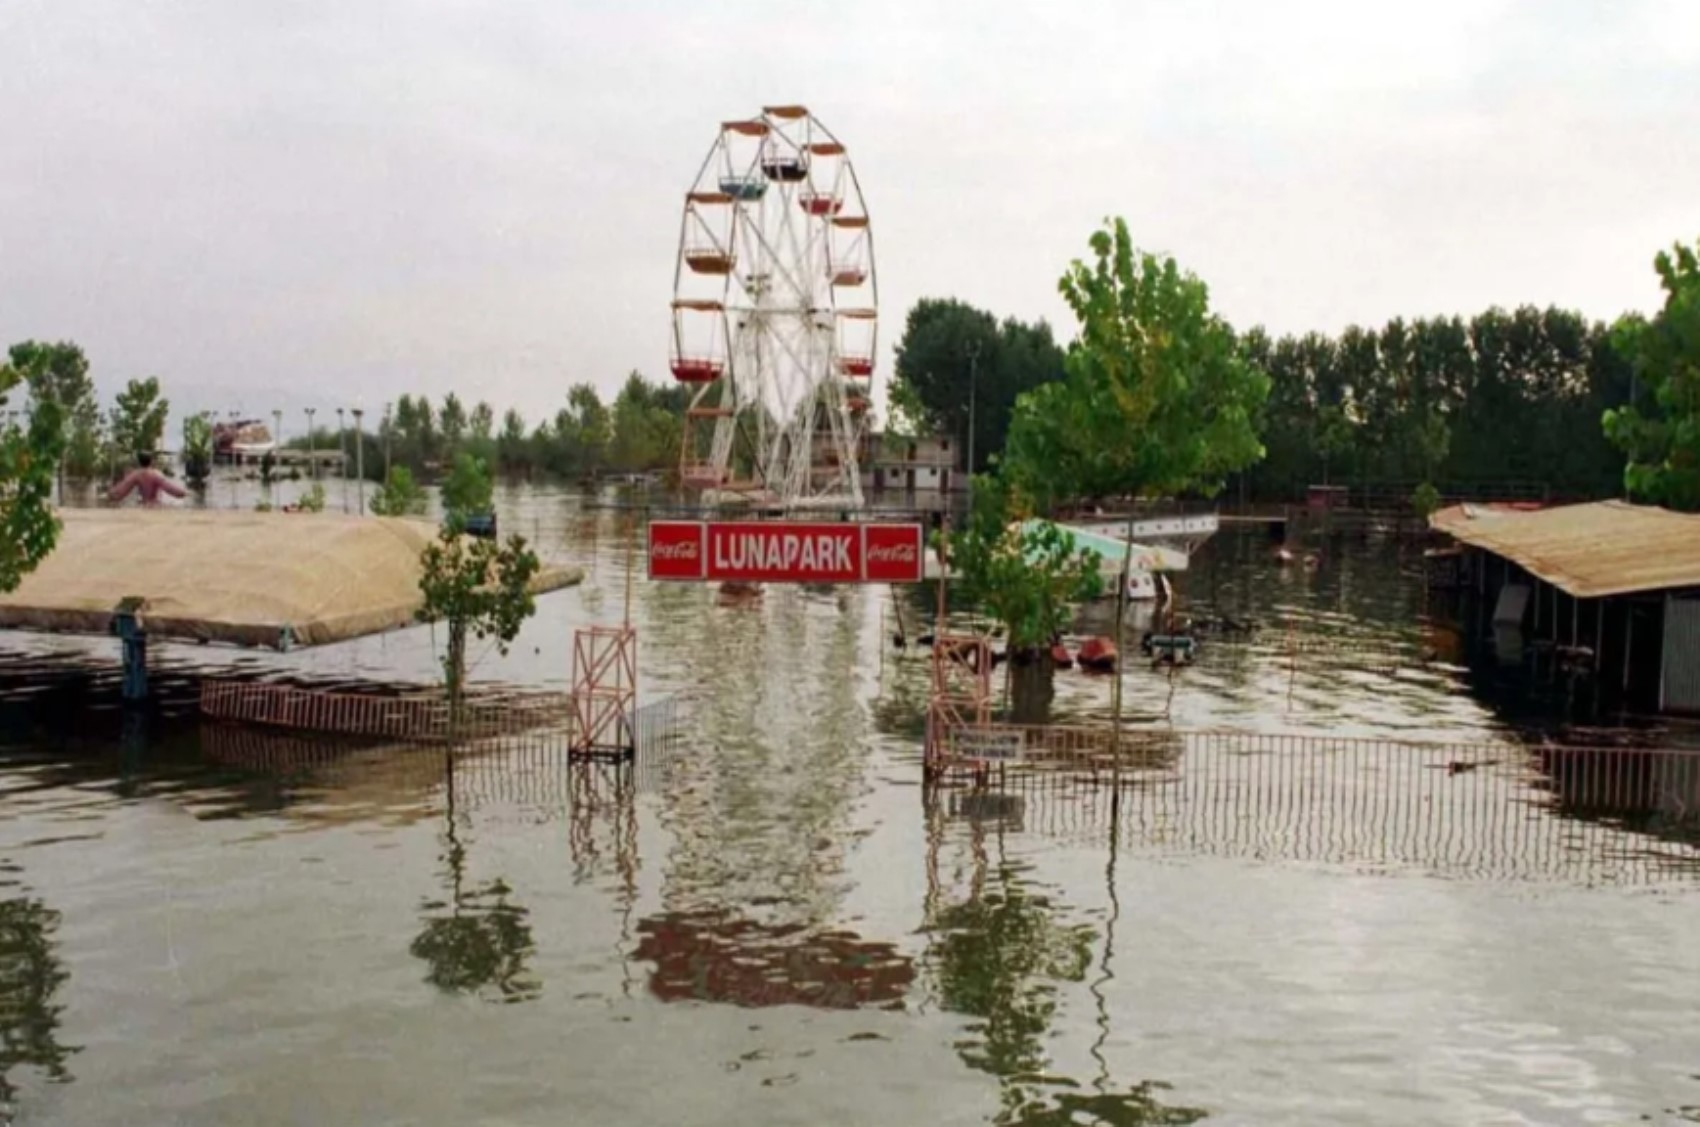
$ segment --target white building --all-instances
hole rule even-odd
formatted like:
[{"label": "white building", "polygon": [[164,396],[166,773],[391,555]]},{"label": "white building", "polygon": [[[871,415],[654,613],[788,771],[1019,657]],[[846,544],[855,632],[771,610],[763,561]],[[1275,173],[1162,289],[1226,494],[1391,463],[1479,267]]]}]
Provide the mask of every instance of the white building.
[{"label": "white building", "polygon": [[910,437],[898,435],[882,434],[870,436],[861,469],[863,492],[946,493],[962,486],[957,444],[949,437]]}]

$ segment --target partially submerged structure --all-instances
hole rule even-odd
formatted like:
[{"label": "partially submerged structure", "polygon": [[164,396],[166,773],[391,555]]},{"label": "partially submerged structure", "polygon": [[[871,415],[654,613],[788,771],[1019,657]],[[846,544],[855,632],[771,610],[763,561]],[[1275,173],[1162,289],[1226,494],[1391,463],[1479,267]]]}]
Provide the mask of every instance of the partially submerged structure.
[{"label": "partially submerged structure", "polygon": [[[421,552],[437,535],[437,527],[424,521],[344,515],[129,509],[63,510],[61,536],[54,552],[11,593],[0,595],[0,628],[125,638],[127,668],[142,677],[146,637],[286,650],[299,646],[328,644],[412,625],[421,607]],[[537,594],[576,584],[583,578],[579,568],[542,569],[532,584]]]},{"label": "partially submerged structure", "polygon": [[1438,511],[1430,519],[1431,528],[1452,538],[1458,549],[1450,561],[1457,585],[1475,595],[1474,630],[1481,636],[1495,636],[1514,648],[1522,642],[1553,652],[1558,665],[1592,674],[1605,687],[1616,690],[1630,707],[1665,712],[1700,713],[1700,517],[1615,500],[1534,510],[1463,504]]},{"label": "partially submerged structure", "polygon": [[1097,529],[1070,525],[1053,525],[1047,521],[1031,519],[1022,523],[1022,532],[1045,527],[1055,527],[1063,534],[1075,552],[1095,558],[1107,593],[1114,598],[1116,586],[1125,566],[1128,572],[1128,597],[1134,599],[1156,599],[1162,591],[1157,576],[1165,572],[1182,572],[1188,568],[1188,555],[1184,551],[1156,544],[1130,543],[1125,534],[1125,525],[1117,531],[1103,525]]},{"label": "partially submerged structure", "polygon": [[[1014,526],[1023,533],[1045,528],[1057,529],[1069,544],[1072,551],[1094,559],[1107,595],[1113,598],[1118,580],[1126,566],[1129,574],[1128,597],[1135,600],[1148,600],[1160,598],[1167,585],[1158,579],[1159,574],[1185,572],[1189,564],[1188,548],[1160,542],[1128,542],[1125,521],[1113,526],[1102,522],[1094,527],[1078,524],[1064,524],[1031,517]],[[935,581],[944,573],[936,547],[925,558],[924,578]]]}]

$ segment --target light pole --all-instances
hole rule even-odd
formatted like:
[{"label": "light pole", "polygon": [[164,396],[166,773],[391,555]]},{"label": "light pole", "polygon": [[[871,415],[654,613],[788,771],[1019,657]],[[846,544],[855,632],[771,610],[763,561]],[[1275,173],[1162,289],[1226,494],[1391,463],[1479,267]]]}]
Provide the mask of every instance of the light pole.
[{"label": "light pole", "polygon": [[[241,476],[241,456],[237,451],[235,445],[239,436],[238,424],[240,420],[240,409],[230,409],[228,429],[231,443],[229,458],[229,464],[232,470],[230,478],[232,489],[232,509],[240,508],[239,487]],[[214,450],[214,459],[216,464],[217,442],[215,437]]]},{"label": "light pole", "polygon": [[363,448],[364,449],[362,424],[363,410],[359,407],[354,407],[352,413],[355,425],[356,439],[357,510],[361,515],[365,515],[364,500]]},{"label": "light pole", "polygon": [[384,482],[388,484],[390,469],[390,442],[392,429],[391,418],[391,404],[385,403],[382,427],[384,459]]},{"label": "light pole", "polygon": [[309,474],[310,480],[317,480],[316,457],[316,445],[313,427],[313,421],[316,411],[315,407],[308,407],[304,409],[307,417],[307,423],[309,463]]},{"label": "light pole", "polygon": [[346,440],[345,411],[341,406],[336,409],[338,418],[338,446],[340,457],[339,472],[343,482],[342,490],[344,511],[348,512],[348,474]]},{"label": "light pole", "polygon": [[966,470],[970,484],[974,473],[975,434],[977,387],[977,359],[980,352],[981,342],[975,339],[967,348],[967,355],[970,361],[970,395]]}]

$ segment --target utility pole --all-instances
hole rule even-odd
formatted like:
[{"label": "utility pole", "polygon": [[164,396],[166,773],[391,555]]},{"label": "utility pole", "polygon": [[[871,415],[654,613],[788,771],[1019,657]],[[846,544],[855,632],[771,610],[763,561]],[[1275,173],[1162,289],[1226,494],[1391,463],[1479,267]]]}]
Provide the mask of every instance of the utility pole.
[{"label": "utility pole", "polygon": [[363,451],[364,447],[362,423],[363,411],[361,407],[354,407],[352,413],[355,425],[356,441],[357,510],[361,515],[365,515],[364,497]]},{"label": "utility pole", "polygon": [[306,407],[305,412],[307,419],[309,466],[309,474],[310,480],[317,480],[316,446],[313,425],[313,421],[316,411],[315,407]]},{"label": "utility pole", "polygon": [[391,434],[393,429],[391,421],[391,405],[386,402],[384,411],[382,429],[383,434],[384,466],[384,480],[387,485],[389,479],[391,459]]}]

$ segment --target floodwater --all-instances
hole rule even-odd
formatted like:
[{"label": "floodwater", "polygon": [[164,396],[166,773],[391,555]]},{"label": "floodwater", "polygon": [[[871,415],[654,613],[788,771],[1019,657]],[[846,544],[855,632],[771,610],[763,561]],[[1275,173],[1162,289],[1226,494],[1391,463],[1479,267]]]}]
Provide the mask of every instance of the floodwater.
[{"label": "floodwater", "polygon": [[[1174,673],[1132,664],[1124,684],[1133,725],[1168,748],[1124,791],[1068,778],[994,780],[988,792],[923,790],[919,757],[929,674],[925,649],[895,649],[889,589],[770,589],[757,606],[722,606],[709,589],[628,579],[625,516],[564,491],[503,492],[503,524],[591,572],[584,587],[547,597],[510,654],[480,653],[479,679],[559,692],[568,688],[575,626],[631,619],[639,633],[643,701],[674,701],[679,737],[636,771],[569,765],[552,737],[515,738],[459,755],[200,722],[193,707],[200,677],[285,675],[328,683],[429,680],[439,639],[425,629],[284,656],[159,646],[161,710],[140,726],[119,713],[113,642],[7,639],[0,662],[0,1124],[743,1124],[1628,1123],[1700,1121],[1700,853],[1683,834],[1682,788],[1651,812],[1600,799],[1511,737],[1503,707],[1423,616],[1417,557],[1388,541],[1327,541],[1315,567],[1277,565],[1261,533],[1223,533],[1182,584],[1187,608],[1261,624],[1257,632],[1206,638],[1197,666]],[[1082,723],[1108,717],[1109,681],[1070,670],[1012,684],[1016,713]],[[929,602],[919,591],[902,608],[913,635]]]}]

